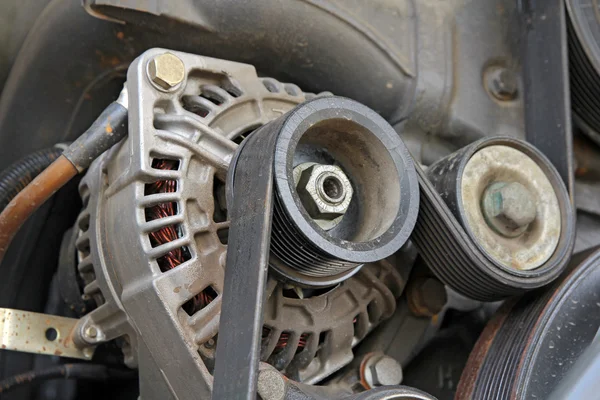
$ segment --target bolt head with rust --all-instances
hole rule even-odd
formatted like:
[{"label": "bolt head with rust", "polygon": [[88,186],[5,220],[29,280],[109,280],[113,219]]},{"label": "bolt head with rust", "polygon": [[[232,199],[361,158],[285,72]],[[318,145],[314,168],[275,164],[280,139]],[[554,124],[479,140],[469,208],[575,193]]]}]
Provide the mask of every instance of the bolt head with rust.
[{"label": "bolt head with rust", "polygon": [[348,209],[353,195],[353,189],[349,179],[340,167],[333,165],[326,165],[310,163],[300,165],[294,169],[295,180],[297,184],[296,189],[304,207],[310,216],[324,229],[331,229],[339,222]]},{"label": "bolt head with rust", "polygon": [[507,183],[505,182],[496,182],[489,186],[484,193],[482,204],[482,210],[488,224],[496,232],[506,237],[515,237],[520,236],[535,219],[537,214],[537,207],[536,200],[530,191],[523,184],[516,182]]},{"label": "bolt head with rust", "polygon": [[179,85],[184,80],[185,74],[185,67],[182,61],[178,57],[171,53],[163,53],[150,60],[147,71],[149,79],[157,86],[165,90],[171,89]]}]

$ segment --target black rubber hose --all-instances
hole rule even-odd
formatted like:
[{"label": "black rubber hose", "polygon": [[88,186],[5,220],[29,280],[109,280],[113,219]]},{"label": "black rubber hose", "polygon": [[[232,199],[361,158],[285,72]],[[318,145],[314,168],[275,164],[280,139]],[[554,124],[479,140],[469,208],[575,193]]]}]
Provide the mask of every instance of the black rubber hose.
[{"label": "black rubber hose", "polygon": [[113,368],[100,364],[93,364],[77,363],[75,364],[65,364],[44,369],[30,371],[7,378],[0,381],[0,394],[4,394],[17,387],[35,382],[56,379],[76,379],[92,381],[126,380],[134,378],[138,375],[136,371],[123,369]]},{"label": "black rubber hose", "polygon": [[15,162],[0,173],[0,211],[4,210],[11,200],[37,176],[62,154],[63,149],[55,147],[51,147],[30,154]]}]

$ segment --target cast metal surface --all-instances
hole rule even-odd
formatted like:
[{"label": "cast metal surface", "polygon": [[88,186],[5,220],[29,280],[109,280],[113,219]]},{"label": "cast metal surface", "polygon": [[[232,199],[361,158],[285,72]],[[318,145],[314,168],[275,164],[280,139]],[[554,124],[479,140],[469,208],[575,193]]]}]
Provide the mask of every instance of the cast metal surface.
[{"label": "cast metal surface", "polygon": [[[157,49],[146,53],[131,70],[128,81],[131,131],[128,139],[94,163],[79,187],[84,206],[76,224],[79,273],[85,285],[83,298],[100,306],[82,319],[76,336],[81,343],[100,343],[118,338],[127,365],[140,368],[141,393],[159,393],[169,398],[183,380],[160,373],[157,365],[168,362],[176,353],[181,362],[175,369],[189,378],[198,371],[203,380],[195,378],[194,388],[185,388],[180,396],[192,395],[193,389],[207,392],[214,364],[224,271],[227,231],[229,225],[223,188],[226,171],[237,142],[254,129],[263,125],[310,97],[295,86],[267,78],[259,79],[251,66],[169,51],[183,61],[186,68],[185,81],[173,91],[167,92],[155,87],[147,73],[148,62],[168,51]],[[393,313],[396,297],[400,295],[404,282],[394,272],[395,265],[369,264],[359,275],[313,297],[312,291],[269,279],[269,298],[262,342],[264,359],[274,363],[287,374],[301,380],[316,383],[352,360],[351,349],[378,323]],[[164,255],[183,247],[190,257],[175,268],[162,273],[159,263]],[[149,234],[175,225],[181,236],[176,241],[153,247]],[[148,208],[167,202],[177,204],[177,214],[148,221]],[[218,295],[205,307],[189,316],[189,303],[209,287]],[[148,194],[147,186],[157,181],[175,181],[177,190],[173,192]],[[178,160],[178,170],[162,170],[152,167],[155,159]],[[353,321],[356,316],[362,321],[355,337],[345,335],[353,330]],[[305,351],[293,354],[302,334]],[[290,340],[282,347],[282,335],[290,335]],[[142,330],[149,333],[141,343],[139,334]],[[97,330],[96,337],[90,337],[90,326]],[[373,282],[378,282],[376,290],[368,289]],[[332,306],[341,302],[346,306],[338,309]],[[301,294],[293,298],[287,297],[289,292]],[[307,311],[314,322],[306,322]],[[347,298],[355,299],[349,308]]]},{"label": "cast metal surface", "polygon": [[[412,238],[427,264],[442,282],[464,295],[476,300],[491,301],[545,285],[555,279],[566,266],[573,248],[575,231],[575,218],[568,192],[556,170],[539,151],[527,143],[512,138],[491,138],[476,142],[439,161],[424,172],[418,168],[421,190],[422,205],[416,227]],[[511,152],[523,153],[535,172],[537,167],[547,179],[535,181],[535,186],[549,182],[550,195],[554,191],[560,212],[560,233],[555,251],[540,265],[537,260],[517,259],[508,268],[497,254],[487,251],[485,242],[481,240],[477,230],[483,228],[493,233],[482,216],[475,226],[468,217],[474,212],[481,216],[481,197],[489,182],[502,180],[506,169],[491,170],[479,179],[473,179],[472,185],[463,185],[463,181],[468,181],[472,178],[465,173],[466,167],[479,150],[497,146],[510,148]],[[527,271],[527,261],[539,267]],[[494,158],[489,158],[490,163],[503,162]],[[521,182],[524,186],[528,182],[522,178]],[[553,238],[556,233],[551,233],[548,237]],[[480,169],[473,169],[476,175]],[[542,193],[533,186],[537,193]]]},{"label": "cast metal surface", "polygon": [[[148,62],[168,51],[156,49],[143,54],[129,70],[130,133],[128,139],[95,162],[81,183],[80,190],[85,207],[77,222],[80,233],[76,243],[79,254],[79,271],[85,283],[84,295],[96,299],[99,306],[81,321],[82,330],[88,322],[103,332],[103,341],[119,337],[127,365],[140,367],[140,391],[143,398],[193,398],[210,396],[211,374],[201,358],[205,351],[203,345],[217,334],[223,282],[226,246],[219,237],[218,232],[229,227],[229,222],[218,213],[219,207],[214,198],[219,182],[223,182],[233,152],[237,146],[233,140],[277,117],[307,98],[295,86],[257,77],[252,66],[170,51],[185,64],[187,80],[173,91],[157,90],[147,75]],[[218,295],[205,307],[190,315],[181,307],[209,287]],[[189,260],[163,273],[158,263],[162,257],[181,247],[189,253]],[[156,247],[151,244],[149,234],[176,225],[181,235],[175,240]],[[177,203],[177,213],[166,218],[147,220],[147,208],[167,202]],[[146,195],[145,186],[155,181],[176,181],[176,192]],[[153,168],[153,159],[178,160],[178,170],[164,170]],[[220,104],[207,100],[218,97]],[[172,365],[163,371],[160,365]],[[171,363],[174,357],[178,360],[176,366]]]},{"label": "cast metal surface", "polygon": [[[359,343],[381,322],[391,318],[396,308],[396,299],[401,295],[406,281],[398,270],[398,263],[392,259],[385,259],[376,263],[365,264],[353,277],[332,288],[325,289],[327,293],[299,288],[302,298],[297,298],[287,286],[270,281],[267,286],[264,310],[264,322],[261,355],[261,360],[269,362],[291,379],[310,384],[318,382],[343,366],[351,362],[354,356],[352,349]],[[285,346],[277,346],[283,337],[287,339]]]},{"label": "cast metal surface", "polygon": [[[561,232],[561,211],[556,193],[563,187],[553,185],[542,168],[530,157],[517,149],[507,146],[491,145],[477,151],[468,158],[457,183],[459,190],[458,198],[461,215],[468,231],[491,259],[505,267],[520,270],[532,270],[544,264],[552,255],[557,247]],[[444,160],[439,164],[434,164],[428,172],[429,177],[443,170]],[[464,158],[458,157],[455,162],[465,162]]]},{"label": "cast metal surface", "polygon": [[95,348],[91,346],[84,347],[76,345],[73,340],[73,336],[79,319],[77,319],[5,308],[0,308],[0,349],[73,358],[87,360],[91,360],[94,353]]}]

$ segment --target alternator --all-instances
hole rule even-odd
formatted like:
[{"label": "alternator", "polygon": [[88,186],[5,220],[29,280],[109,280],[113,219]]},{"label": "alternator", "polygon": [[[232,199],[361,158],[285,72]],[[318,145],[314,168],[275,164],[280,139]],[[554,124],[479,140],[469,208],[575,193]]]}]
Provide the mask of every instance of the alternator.
[{"label": "alternator", "polygon": [[[129,95],[129,137],[94,163],[79,186],[84,208],[77,222],[79,271],[85,283],[84,295],[96,300],[98,307],[84,318],[78,336],[91,345],[120,337],[126,364],[140,367],[140,391],[142,398],[171,398],[175,392],[179,398],[202,398],[210,396],[224,275],[228,224],[224,180],[234,151],[246,135],[315,95],[303,93],[297,86],[257,76],[255,69],[249,65],[153,48],[140,56],[129,69],[127,84]],[[405,283],[392,264],[385,261],[366,265],[350,278],[330,287],[302,288],[270,278],[262,342],[263,358],[295,380],[314,383],[328,376],[352,360],[352,348],[375,326],[393,313]]]}]

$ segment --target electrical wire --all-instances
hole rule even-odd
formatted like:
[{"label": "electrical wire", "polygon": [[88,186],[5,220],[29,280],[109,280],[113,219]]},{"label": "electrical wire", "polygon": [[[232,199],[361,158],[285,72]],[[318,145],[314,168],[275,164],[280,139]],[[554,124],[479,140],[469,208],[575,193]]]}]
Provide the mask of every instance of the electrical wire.
[{"label": "electrical wire", "polygon": [[13,198],[0,214],[0,264],[12,240],[25,221],[46,201],[58,190],[68,182],[76,175],[86,169],[94,159],[125,137],[128,131],[127,126],[127,90],[123,89],[118,100],[110,104],[91,126],[54,161]]},{"label": "electrical wire", "polygon": [[105,365],[97,364],[77,363],[75,364],[65,364],[38,370],[33,370],[6,378],[0,381],[0,394],[4,394],[18,387],[30,384],[35,382],[56,379],[76,379],[94,381],[125,380],[132,379],[137,376],[137,371],[109,367]]}]

